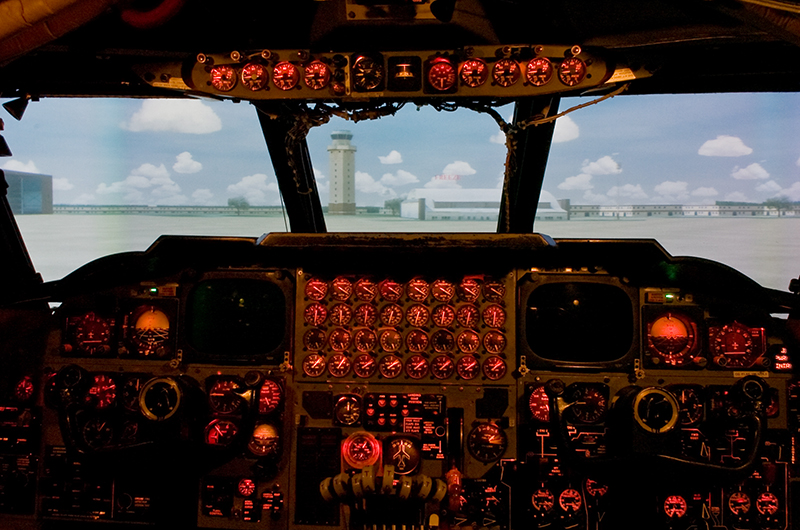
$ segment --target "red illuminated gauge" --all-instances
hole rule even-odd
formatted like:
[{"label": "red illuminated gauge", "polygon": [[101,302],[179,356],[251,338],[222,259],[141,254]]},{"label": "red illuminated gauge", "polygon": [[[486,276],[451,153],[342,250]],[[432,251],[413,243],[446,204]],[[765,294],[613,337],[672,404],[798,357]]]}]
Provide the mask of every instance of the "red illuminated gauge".
[{"label": "red illuminated gauge", "polygon": [[491,281],[484,284],[483,289],[484,296],[488,301],[493,302],[501,302],[504,297],[506,292],[506,288],[504,284],[500,282],[495,281]]},{"label": "red illuminated gauge", "polygon": [[458,349],[464,353],[473,353],[477,351],[481,343],[479,335],[472,330],[467,330],[458,335],[457,340]]},{"label": "red illuminated gauge", "polygon": [[391,379],[397,377],[402,372],[403,364],[399,357],[393,355],[386,355],[379,360],[379,371],[384,378]]},{"label": "red illuminated gauge", "polygon": [[383,280],[379,285],[379,291],[381,295],[385,300],[390,301],[396,301],[400,299],[403,293],[403,286],[399,283],[393,280]]},{"label": "red illuminated gauge", "polygon": [[577,85],[584,80],[587,72],[585,63],[581,59],[574,57],[565,59],[559,66],[558,71],[559,78],[563,84],[572,87]]},{"label": "red illuminated gauge", "polygon": [[406,360],[405,368],[406,374],[413,379],[420,379],[427,375],[429,369],[429,365],[426,359],[422,355],[413,355]]},{"label": "red illuminated gauge", "polygon": [[369,302],[375,299],[378,293],[378,287],[371,279],[363,278],[358,280],[355,286],[356,298],[361,301]]},{"label": "red illuminated gauge", "polygon": [[101,449],[110,445],[114,436],[114,431],[111,422],[98,418],[91,418],[84,426],[82,430],[82,437],[86,445],[92,449]]},{"label": "red illuminated gauge", "polygon": [[335,299],[341,301],[346,301],[351,297],[353,290],[353,284],[346,278],[341,276],[334,279],[331,283],[331,296]]},{"label": "red illuminated gauge", "polygon": [[737,516],[742,516],[749,512],[751,505],[751,499],[746,493],[739,491],[731,494],[728,500],[728,507],[733,514]]},{"label": "red illuminated gauge", "polygon": [[467,447],[471,455],[476,459],[485,463],[492,462],[498,460],[506,450],[508,444],[508,440],[506,435],[500,427],[493,423],[486,422],[479,424],[471,430],[467,438]]},{"label": "red illuminated gauge", "polygon": [[580,494],[581,493],[574,489],[570,488],[563,491],[559,496],[559,505],[564,511],[574,513],[580,509],[582,505],[582,499]]},{"label": "red illuminated gauge", "polygon": [[570,406],[568,410],[571,415],[571,419],[579,423],[590,424],[599,422],[604,419],[607,409],[607,399],[602,389],[595,385],[579,384],[574,386],[570,393]]},{"label": "red illuminated gauge", "polygon": [[507,366],[505,362],[501,357],[492,355],[486,359],[483,364],[483,372],[486,377],[491,380],[499,380],[507,373]]},{"label": "red illuminated gauge", "polygon": [[88,355],[103,355],[109,353],[111,349],[110,344],[111,332],[114,321],[110,319],[105,319],[98,316],[93,312],[89,312],[78,319],[77,323],[74,329],[74,337],[77,348]]},{"label": "red illuminated gauge", "polygon": [[383,350],[387,352],[395,352],[401,347],[402,343],[402,337],[400,333],[394,330],[386,330],[381,333],[379,339],[380,344]]},{"label": "red illuminated gauge", "polygon": [[397,326],[403,320],[403,312],[401,307],[396,304],[388,304],[381,309],[380,314],[381,321],[387,326]]},{"label": "red illuminated gauge", "polygon": [[480,372],[480,365],[477,359],[471,355],[465,355],[458,359],[456,366],[457,374],[463,379],[468,380],[474,379]]},{"label": "red illuminated gauge", "polygon": [[698,348],[697,326],[690,318],[678,313],[668,313],[659,317],[648,325],[648,344],[651,355],[669,365],[674,366],[684,366],[692,361]]},{"label": "red illuminated gauge", "polygon": [[588,477],[585,482],[585,489],[588,494],[592,497],[597,498],[602,497],[606,495],[608,491],[608,487],[606,484],[602,484]]},{"label": "red illuminated gauge", "polygon": [[432,64],[428,73],[428,81],[432,88],[439,91],[447,91],[453,88],[456,82],[456,69],[452,63],[446,58],[441,57],[433,60]]},{"label": "red illuminated gauge", "polygon": [[322,350],[327,342],[327,338],[325,332],[320,329],[309,329],[304,336],[303,341],[306,348],[311,351],[317,351]]},{"label": "red illuminated gauge", "polygon": [[759,513],[763,515],[772,516],[778,511],[779,505],[779,501],[777,496],[771,492],[762,492],[756,500],[756,506]]},{"label": "red illuminated gauge", "polygon": [[492,69],[492,76],[495,83],[503,87],[509,87],[515,84],[520,79],[520,66],[516,61],[509,59],[501,59],[495,63]]},{"label": "red illuminated gauge", "polygon": [[216,412],[226,414],[237,412],[240,408],[242,404],[242,399],[236,392],[242,387],[237,381],[230,379],[218,379],[213,383],[209,389],[208,398],[210,408]]},{"label": "red illuminated gauge", "polygon": [[685,499],[682,496],[674,495],[666,498],[663,509],[666,515],[670,518],[679,518],[685,516],[687,509],[687,504]]},{"label": "red illuminated gauge", "polygon": [[334,406],[333,416],[336,423],[345,426],[351,426],[357,424],[361,418],[361,397],[353,395],[344,395],[338,398]]},{"label": "red illuminated gauge", "polygon": [[29,376],[23,376],[17,383],[14,388],[13,395],[14,399],[19,402],[24,402],[30,400],[33,396],[35,388],[32,378]]},{"label": "red illuminated gauge", "polygon": [[233,67],[225,65],[220,65],[212,68],[210,74],[212,87],[218,91],[225,92],[232,90],[235,86],[237,82],[237,77],[235,69]]},{"label": "red illuminated gauge", "polygon": [[550,490],[541,487],[532,494],[531,502],[534,509],[540,512],[545,513],[552,511],[555,504],[555,498],[553,494]]},{"label": "red illuminated gauge", "polygon": [[425,351],[429,343],[429,337],[423,330],[413,330],[406,336],[406,344],[410,352],[419,353]]},{"label": "red illuminated gauge", "polygon": [[355,309],[355,319],[358,324],[362,326],[369,327],[375,323],[378,315],[377,310],[373,305],[367,303],[359,305]]},{"label": "red illuminated gauge", "polygon": [[349,347],[351,342],[351,334],[346,330],[341,328],[337,328],[330,333],[329,340],[329,344],[332,350],[338,352],[346,351]]},{"label": "red illuminated gauge", "polygon": [[305,85],[314,90],[319,90],[325,88],[330,83],[331,73],[327,65],[320,61],[313,61],[305,67],[304,78]]},{"label": "red illuminated gauge", "polygon": [[470,59],[461,64],[460,71],[460,76],[463,83],[470,87],[475,88],[484,84],[488,79],[489,73],[489,69],[485,61],[478,59]]},{"label": "red illuminated gauge", "polygon": [[304,311],[304,318],[305,322],[311,325],[316,326],[322,325],[327,318],[328,312],[325,306],[319,303],[311,303]]},{"label": "red illuminated gauge", "polygon": [[432,319],[435,325],[439,327],[449,327],[454,322],[456,314],[454,309],[448,305],[442,305],[435,307],[432,313]]},{"label": "red illuminated gauge", "polygon": [[431,372],[434,377],[438,379],[446,379],[452,376],[455,371],[455,364],[451,358],[446,355],[438,355],[431,361],[430,366]]},{"label": "red illuminated gauge", "polygon": [[388,463],[395,466],[395,472],[399,475],[407,475],[417,469],[422,459],[422,454],[412,439],[401,436],[392,439],[388,444],[387,453]]},{"label": "red illuminated gauge", "polygon": [[502,333],[495,331],[489,331],[484,337],[483,342],[484,346],[489,353],[496,354],[502,353],[506,346],[506,338]]},{"label": "red illuminated gauge", "polygon": [[281,386],[275,381],[269,379],[265,379],[259,392],[258,410],[259,414],[268,414],[277,409],[283,397],[283,392]]},{"label": "red illuminated gauge", "polygon": [[495,328],[500,328],[505,324],[506,318],[505,310],[499,305],[494,304],[487,307],[483,312],[482,317],[485,324],[490,327]]},{"label": "red illuminated gauge", "polygon": [[452,351],[455,346],[455,338],[448,330],[439,330],[434,333],[431,338],[431,342],[434,350],[439,353],[446,353]]},{"label": "red illuminated gauge", "polygon": [[256,486],[255,482],[251,479],[244,478],[240,480],[237,485],[237,491],[240,496],[245,497],[249,497],[254,494],[256,490]]},{"label": "red illuminated gauge", "polygon": [[532,58],[527,64],[526,69],[526,77],[529,83],[535,86],[542,86],[548,83],[552,79],[553,73],[553,65],[547,58],[541,57]]},{"label": "red illuminated gauge", "polygon": [[354,336],[354,344],[357,350],[361,352],[369,352],[373,350],[377,344],[377,337],[375,333],[368,329],[359,329]]},{"label": "red illuminated gauge", "polygon": [[317,377],[324,373],[326,366],[326,362],[324,357],[318,354],[311,354],[306,356],[302,365],[304,373],[311,377]]},{"label": "red illuminated gauge", "polygon": [[441,279],[436,279],[431,286],[431,292],[435,300],[442,302],[449,302],[454,297],[456,289],[454,284],[448,281]]},{"label": "red illuminated gauge", "polygon": [[409,298],[418,302],[422,302],[427,299],[430,289],[428,283],[419,278],[415,278],[408,282],[406,288],[406,292]]},{"label": "red illuminated gauge", "polygon": [[465,278],[459,285],[457,290],[459,299],[466,302],[475,302],[479,297],[481,290],[481,285],[477,280],[470,278]]},{"label": "red illuminated gauge", "polygon": [[338,378],[344,377],[349,373],[351,366],[350,360],[344,354],[335,354],[328,360],[328,370],[331,375]]},{"label": "red illuminated gauge", "polygon": [[143,378],[139,377],[129,377],[124,383],[122,387],[121,398],[122,404],[124,408],[130,411],[135,412],[139,411],[139,396],[143,383]]},{"label": "red illuminated gauge", "polygon": [[541,422],[550,422],[549,407],[549,398],[545,392],[544,385],[537,385],[532,391],[529,400],[529,408],[534,419],[535,419]]},{"label": "red illuminated gauge", "polygon": [[280,448],[280,437],[279,432],[275,426],[267,423],[256,424],[247,447],[252,454],[259,457],[269,457],[278,455]]},{"label": "red illuminated gauge", "polygon": [[107,375],[102,374],[94,375],[93,383],[88,392],[88,400],[94,404],[95,408],[100,409],[106,409],[114,405],[116,398],[116,384],[112,378]]},{"label": "red illuminated gauge", "polygon": [[347,325],[353,317],[353,311],[350,306],[344,303],[340,303],[335,305],[331,308],[329,318],[334,325],[341,326]]},{"label": "red illuminated gauge", "polygon": [[218,419],[214,419],[206,426],[204,434],[204,440],[207,445],[223,447],[231,444],[235,439],[238,432],[238,428],[236,424],[230,420]]},{"label": "red illuminated gauge", "polygon": [[406,312],[406,319],[412,326],[421,327],[425,325],[429,319],[430,313],[426,307],[420,304],[415,304],[408,308]]},{"label": "red illuminated gauge", "polygon": [[241,80],[243,85],[252,91],[258,91],[264,89],[267,85],[269,81],[269,74],[266,66],[258,63],[249,63],[243,67],[241,74]]},{"label": "red illuminated gauge", "polygon": [[312,278],[306,285],[305,290],[305,294],[307,298],[312,300],[319,301],[323,300],[327,294],[328,290],[328,284],[321,280],[316,278]]},{"label": "red illuminated gauge", "polygon": [[278,89],[285,91],[291,90],[296,87],[300,78],[300,74],[298,68],[294,65],[285,61],[277,64],[273,70],[273,82]]},{"label": "red illuminated gauge", "polygon": [[687,426],[694,425],[702,419],[704,410],[703,400],[699,393],[701,391],[700,387],[689,385],[672,385],[667,388],[677,399],[680,407],[680,422],[682,426]]},{"label": "red illuminated gauge", "polygon": [[361,354],[356,357],[353,362],[353,370],[357,377],[368,378],[373,376],[376,372],[378,367],[375,359],[371,355],[365,354]]},{"label": "red illuminated gauge", "polygon": [[356,88],[360,90],[373,90],[380,86],[383,81],[384,75],[384,66],[368,56],[360,56],[354,61],[352,69],[353,82]]},{"label": "red illuminated gauge", "polygon": [[380,460],[381,454],[381,445],[374,435],[367,432],[354,432],[343,442],[341,452],[346,464],[352,468],[357,469],[363,469],[364,467],[376,464]]},{"label": "red illuminated gauge", "polygon": [[719,366],[729,368],[749,368],[753,366],[763,351],[763,328],[749,328],[737,322],[718,328],[709,329],[710,337],[710,345],[714,355],[713,360]]},{"label": "red illuminated gauge", "polygon": [[465,304],[458,309],[456,315],[458,323],[463,327],[470,328],[477,326],[480,318],[480,313],[476,305],[469,304]]}]

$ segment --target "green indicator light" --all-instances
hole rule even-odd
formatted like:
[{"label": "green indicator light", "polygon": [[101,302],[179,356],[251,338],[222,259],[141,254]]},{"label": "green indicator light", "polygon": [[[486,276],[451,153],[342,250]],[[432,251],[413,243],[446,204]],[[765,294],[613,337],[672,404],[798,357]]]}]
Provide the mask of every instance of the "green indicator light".
[{"label": "green indicator light", "polygon": [[672,299],[676,296],[675,295],[671,293],[669,293],[665,295],[666,298],[671,300]]},{"label": "green indicator light", "polygon": [[153,294],[158,294],[158,288],[154,287],[152,288],[150,288],[150,293]]}]

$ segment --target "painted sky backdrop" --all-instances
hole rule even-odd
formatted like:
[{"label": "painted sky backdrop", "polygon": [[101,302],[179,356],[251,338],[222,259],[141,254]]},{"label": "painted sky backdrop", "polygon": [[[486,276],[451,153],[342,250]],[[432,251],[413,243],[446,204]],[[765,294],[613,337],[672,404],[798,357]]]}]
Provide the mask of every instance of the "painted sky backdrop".
[{"label": "painted sky backdrop", "polygon": [[[730,94],[726,95],[621,96],[578,111],[558,120],[544,188],[558,198],[569,198],[575,204],[708,204],[719,200],[759,202],[781,195],[800,202],[800,94]],[[230,197],[244,196],[253,205],[280,204],[276,181],[253,106],[209,100],[44,99],[30,104],[21,123],[4,114],[4,136],[15,156],[0,160],[2,168],[53,175],[56,204],[132,204],[225,205]],[[499,192],[505,158],[504,137],[491,117],[464,109],[451,114],[409,104],[393,117],[355,123],[336,118],[309,133],[308,142],[324,205],[328,198],[328,148],[331,132],[342,129],[352,131],[356,154],[357,204],[380,205],[417,187],[490,188]],[[561,111],[589,100],[572,98],[561,100]],[[499,110],[509,120],[513,110],[511,104]]]}]

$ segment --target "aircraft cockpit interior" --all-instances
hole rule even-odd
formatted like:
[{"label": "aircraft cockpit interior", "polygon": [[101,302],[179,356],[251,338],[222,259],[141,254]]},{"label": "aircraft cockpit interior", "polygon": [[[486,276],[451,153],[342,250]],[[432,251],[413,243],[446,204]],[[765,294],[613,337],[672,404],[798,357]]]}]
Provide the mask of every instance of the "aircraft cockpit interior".
[{"label": "aircraft cockpit interior", "polygon": [[[3,189],[0,230],[0,528],[32,530],[175,528],[302,530],[606,530],[632,527],[675,530],[787,530],[797,525],[800,502],[800,279],[787,277],[784,290],[764,286],[731,266],[704,258],[672,255],[655,239],[554,238],[536,231],[535,219],[557,118],[593,103],[658,94],[797,92],[800,88],[800,4],[790,0],[677,2],[477,0],[300,0],[256,3],[171,0],[0,0],[0,97],[12,120],[43,98],[169,98],[225,101],[248,105],[266,143],[287,219],[287,231],[243,236],[162,235],[144,251],[112,253],[82,265],[59,280],[41,281]],[[330,232],[306,139],[309,130],[333,119],[390,121],[403,106],[472,111],[489,116],[506,135],[501,198],[495,233]],[[16,148],[8,126],[0,139],[1,156]],[[497,108],[513,103],[511,120]]]}]

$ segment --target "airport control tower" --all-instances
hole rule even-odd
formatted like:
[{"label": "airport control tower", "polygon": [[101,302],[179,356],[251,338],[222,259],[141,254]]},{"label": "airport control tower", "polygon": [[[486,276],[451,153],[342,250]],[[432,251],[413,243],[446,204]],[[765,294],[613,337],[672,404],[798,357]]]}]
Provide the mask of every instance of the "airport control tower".
[{"label": "airport control tower", "polygon": [[328,214],[351,215],[356,214],[355,185],[355,157],[356,147],[349,143],[353,136],[349,131],[336,131],[331,134],[333,142],[327,149],[329,153],[330,195],[328,207]]}]

